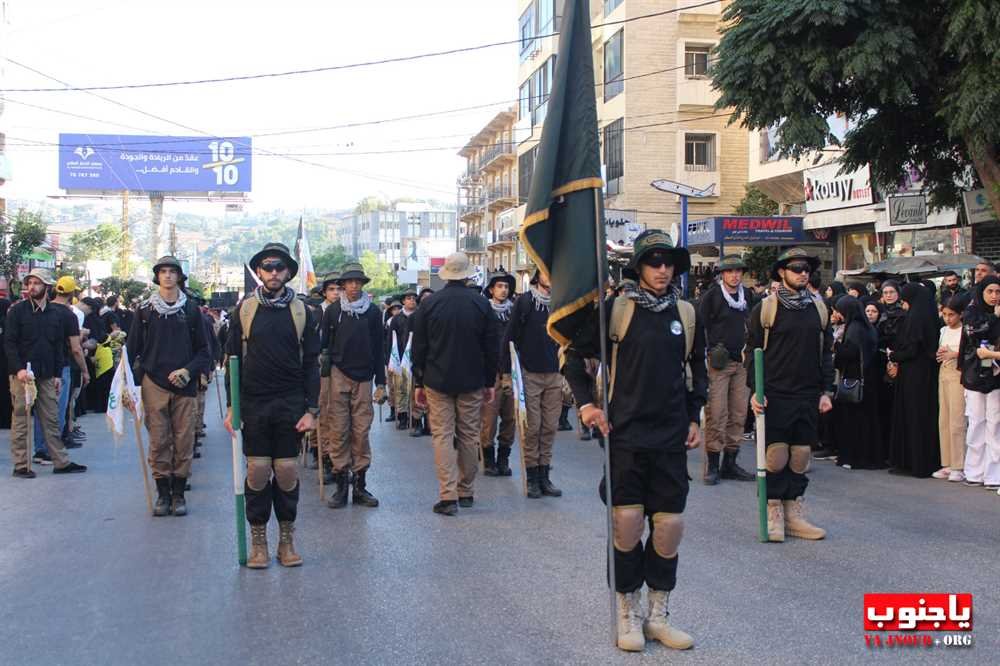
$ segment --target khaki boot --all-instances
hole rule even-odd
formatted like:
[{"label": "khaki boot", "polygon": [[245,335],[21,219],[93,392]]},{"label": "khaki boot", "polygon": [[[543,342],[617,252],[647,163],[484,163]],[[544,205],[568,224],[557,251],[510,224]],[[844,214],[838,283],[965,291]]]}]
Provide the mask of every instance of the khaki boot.
[{"label": "khaki boot", "polygon": [[783,542],[785,539],[785,516],[783,506],[781,500],[774,499],[768,500],[767,505],[768,540],[771,542]]},{"label": "khaki boot", "polygon": [[255,569],[263,569],[268,567],[270,560],[268,552],[267,535],[267,524],[259,525],[250,524],[251,536],[251,548],[249,556],[247,560],[247,567]]},{"label": "khaki boot", "polygon": [[791,536],[809,540],[820,540],[825,537],[826,531],[808,522],[805,517],[804,512],[804,498],[800,496],[794,500],[787,500],[783,501],[785,517],[785,532]]},{"label": "khaki boot", "polygon": [[617,607],[617,646],[623,651],[643,651],[645,644],[642,626],[642,616],[640,602],[641,591],[638,590],[630,593],[616,593]]},{"label": "khaki boot", "polygon": [[643,628],[646,638],[656,640],[668,647],[679,650],[685,650],[693,647],[693,638],[686,633],[670,625],[668,621],[669,614],[668,610],[669,592],[649,589],[647,594],[648,598],[648,613]]},{"label": "khaki boot", "polygon": [[303,559],[295,552],[293,540],[294,527],[294,523],[290,522],[279,522],[279,543],[277,555],[278,560],[281,565],[287,567],[292,567],[299,566],[303,563]]}]

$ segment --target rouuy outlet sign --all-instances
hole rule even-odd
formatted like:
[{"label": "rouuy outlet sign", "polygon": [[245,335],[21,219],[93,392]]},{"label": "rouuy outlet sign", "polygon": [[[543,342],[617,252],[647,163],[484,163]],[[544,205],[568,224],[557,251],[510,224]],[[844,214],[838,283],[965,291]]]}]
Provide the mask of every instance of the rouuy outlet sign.
[{"label": "rouuy outlet sign", "polygon": [[147,192],[251,192],[252,145],[250,137],[208,137],[60,134],[59,161],[59,187],[68,190],[123,190]]},{"label": "rouuy outlet sign", "polygon": [[838,161],[807,169],[803,173],[806,210],[809,213],[870,204],[874,203],[870,174],[870,167],[866,165],[854,171],[840,173],[841,165]]}]

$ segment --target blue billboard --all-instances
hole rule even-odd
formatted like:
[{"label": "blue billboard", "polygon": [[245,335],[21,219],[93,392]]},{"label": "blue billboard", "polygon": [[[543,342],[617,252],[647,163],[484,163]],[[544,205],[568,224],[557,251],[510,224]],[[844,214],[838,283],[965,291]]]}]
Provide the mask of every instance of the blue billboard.
[{"label": "blue billboard", "polygon": [[68,190],[125,190],[147,192],[251,192],[252,145],[250,137],[184,137],[119,135],[59,134],[59,187]]}]

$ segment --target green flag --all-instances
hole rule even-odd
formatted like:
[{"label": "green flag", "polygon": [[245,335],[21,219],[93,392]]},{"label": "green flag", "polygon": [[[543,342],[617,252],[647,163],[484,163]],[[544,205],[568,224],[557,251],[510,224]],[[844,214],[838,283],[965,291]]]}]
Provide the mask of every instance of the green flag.
[{"label": "green flag", "polygon": [[598,294],[598,286],[606,273],[606,256],[598,276],[597,249],[605,254],[601,168],[588,0],[566,0],[552,90],[535,163],[520,239],[529,255],[552,285],[550,313],[547,326],[548,334],[562,345],[567,345]]}]

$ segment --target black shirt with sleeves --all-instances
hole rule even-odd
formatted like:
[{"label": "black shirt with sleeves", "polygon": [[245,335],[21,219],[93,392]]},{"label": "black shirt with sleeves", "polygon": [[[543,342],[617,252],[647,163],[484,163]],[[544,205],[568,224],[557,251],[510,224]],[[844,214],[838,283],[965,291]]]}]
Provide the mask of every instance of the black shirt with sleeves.
[{"label": "black shirt with sleeves", "polygon": [[67,335],[66,307],[46,302],[40,308],[30,299],[24,299],[12,305],[6,314],[4,343],[9,375],[15,375],[30,362],[36,380],[42,380],[61,375],[64,363]]},{"label": "black shirt with sleeves", "polygon": [[362,315],[357,317],[343,311],[339,300],[327,307],[324,313],[321,329],[321,347],[329,353],[331,364],[351,379],[358,382],[374,381],[376,385],[385,385],[385,361],[383,355],[383,336],[384,332],[381,314],[373,303]]}]

